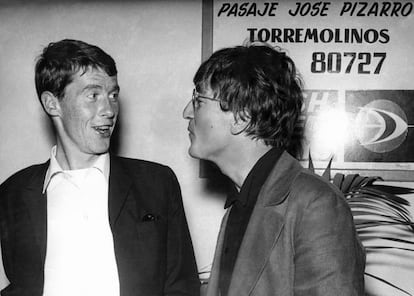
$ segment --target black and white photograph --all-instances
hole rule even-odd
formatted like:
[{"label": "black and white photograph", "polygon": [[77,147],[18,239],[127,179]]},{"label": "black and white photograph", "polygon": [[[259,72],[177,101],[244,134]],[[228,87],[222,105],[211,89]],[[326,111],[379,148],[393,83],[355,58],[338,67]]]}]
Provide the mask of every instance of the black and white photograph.
[{"label": "black and white photograph", "polygon": [[353,296],[414,296],[414,57],[414,4],[412,0],[323,1],[211,0],[0,0],[0,223],[0,296]]}]

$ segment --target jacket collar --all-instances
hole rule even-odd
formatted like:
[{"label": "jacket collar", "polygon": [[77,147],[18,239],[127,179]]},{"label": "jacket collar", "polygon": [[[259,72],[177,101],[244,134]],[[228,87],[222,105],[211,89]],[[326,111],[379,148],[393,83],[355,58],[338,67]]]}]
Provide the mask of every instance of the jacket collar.
[{"label": "jacket collar", "polygon": [[110,160],[109,190],[108,194],[109,218],[110,224],[112,228],[114,226],[125,203],[132,183],[131,176],[127,173],[127,169],[123,165],[119,157],[111,155]]},{"label": "jacket collar", "polygon": [[27,179],[25,184],[22,188],[22,193],[23,201],[27,208],[30,220],[27,222],[34,226],[33,227],[34,235],[38,244],[40,247],[40,255],[43,263],[46,255],[46,242],[47,220],[47,203],[46,194],[42,193],[43,184],[45,179],[46,173],[49,166],[49,161],[48,161],[40,165],[34,166],[30,174]]},{"label": "jacket collar", "polygon": [[229,291],[229,296],[238,296],[249,295],[251,291],[254,287],[269,257],[272,250],[277,242],[284,225],[284,219],[287,203],[284,203],[290,191],[291,186],[295,178],[303,168],[297,161],[286,152],[284,152],[266,180],[259,194],[257,203],[252,214],[240,249],[231,280]]},{"label": "jacket collar", "polygon": [[[109,189],[108,196],[110,221],[115,222],[124,203],[131,185],[132,181],[129,175],[118,157],[110,155],[110,162]],[[42,190],[46,176],[50,164],[49,160],[41,165],[35,166],[26,183],[22,190],[26,191],[27,196],[24,200],[28,203],[28,207],[33,217],[34,222],[39,221],[43,221],[43,216],[47,216],[45,211],[38,211],[39,207],[46,209],[46,194],[42,194]]]},{"label": "jacket collar", "polygon": [[[50,162],[48,161],[40,165],[35,166],[28,177],[26,184],[22,189],[24,198],[23,199],[29,212],[30,222],[33,226],[37,242],[39,244],[41,252],[41,257],[44,263],[46,250],[47,234],[47,200],[46,193],[42,193],[43,185]],[[108,193],[109,217],[111,227],[114,225],[124,204],[131,186],[132,181],[121,161],[118,157],[110,155],[110,162],[109,191]]]},{"label": "jacket collar", "polygon": [[262,206],[273,206],[281,204],[286,198],[290,191],[292,184],[296,177],[303,168],[297,160],[293,158],[290,154],[285,151],[281,156],[279,160],[271,172],[265,183],[262,188],[261,192],[259,193],[258,204]]}]

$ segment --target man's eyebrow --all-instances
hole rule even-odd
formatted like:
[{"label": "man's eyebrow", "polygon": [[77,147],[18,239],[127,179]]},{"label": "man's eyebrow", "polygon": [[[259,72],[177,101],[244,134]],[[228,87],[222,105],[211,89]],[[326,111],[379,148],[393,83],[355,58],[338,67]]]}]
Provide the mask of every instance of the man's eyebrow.
[{"label": "man's eyebrow", "polygon": [[[96,84],[89,84],[85,86],[82,90],[82,92],[93,89],[103,89],[102,85]],[[120,87],[117,85],[113,87],[110,92],[114,92],[115,91],[119,92],[120,91]]]},{"label": "man's eyebrow", "polygon": [[102,89],[103,87],[101,85],[97,84],[89,84],[85,86],[82,90],[82,92],[93,89]]}]

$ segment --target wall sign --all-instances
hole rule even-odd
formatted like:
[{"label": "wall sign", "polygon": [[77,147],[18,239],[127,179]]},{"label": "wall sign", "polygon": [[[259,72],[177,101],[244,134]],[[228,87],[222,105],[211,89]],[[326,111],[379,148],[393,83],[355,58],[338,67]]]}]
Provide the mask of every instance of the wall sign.
[{"label": "wall sign", "polygon": [[310,151],[315,167],[321,171],[325,168],[329,160],[333,157],[332,168],[343,173],[359,173],[363,175],[378,175],[387,180],[414,181],[414,57],[414,5],[412,1],[234,1],[210,0],[203,3],[203,8],[209,15],[204,12],[203,56],[207,57],[214,51],[223,47],[241,45],[245,40],[266,42],[283,50],[293,59],[305,83],[305,102],[300,123],[305,130],[303,165],[307,164]]}]

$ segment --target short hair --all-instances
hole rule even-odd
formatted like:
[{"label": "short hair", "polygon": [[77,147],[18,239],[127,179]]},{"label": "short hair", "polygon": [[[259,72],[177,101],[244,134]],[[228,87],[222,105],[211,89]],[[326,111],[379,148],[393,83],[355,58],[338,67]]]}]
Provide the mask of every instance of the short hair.
[{"label": "short hair", "polygon": [[79,40],[65,39],[61,41],[49,43],[43,50],[37,59],[35,67],[35,82],[37,94],[40,100],[41,94],[45,91],[49,91],[59,99],[63,98],[66,86],[72,82],[73,75],[79,71],[85,72],[90,69],[101,69],[106,72],[109,76],[113,76],[117,74],[116,64],[112,57],[98,47]]},{"label": "short hair", "polygon": [[213,53],[209,59],[202,63],[195,75],[193,81],[197,91],[204,91],[209,88],[213,91],[214,97],[219,99],[221,109],[226,112],[230,111],[243,120],[250,121],[243,132],[255,139],[263,140],[266,145],[287,149],[294,132],[303,104],[302,81],[291,58],[279,49],[263,43],[250,43],[245,45],[221,49]]}]

